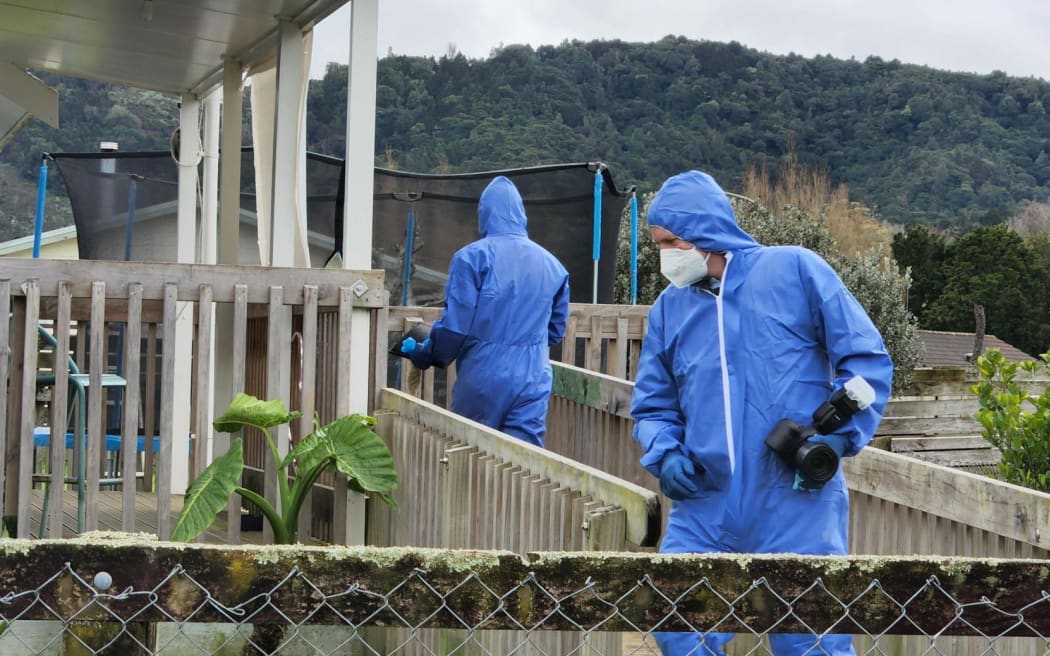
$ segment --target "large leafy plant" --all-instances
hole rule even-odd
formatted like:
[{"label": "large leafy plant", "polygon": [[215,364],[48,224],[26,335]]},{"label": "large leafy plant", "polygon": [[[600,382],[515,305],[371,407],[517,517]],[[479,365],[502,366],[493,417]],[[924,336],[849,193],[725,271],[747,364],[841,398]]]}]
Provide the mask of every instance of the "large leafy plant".
[{"label": "large leafy plant", "polygon": [[[241,393],[236,397],[223,415],[214,421],[215,430],[237,434],[227,452],[213,461],[194,481],[186,493],[184,506],[172,534],[172,541],[189,541],[204,532],[227,505],[230,496],[234,491],[260,508],[273,530],[275,544],[294,544],[297,539],[298,515],[312,486],[321,474],[333,469],[347,476],[348,487],[359,492],[373,494],[392,506],[397,504],[391,495],[397,486],[398,480],[392,457],[386,445],[373,431],[374,418],[354,413],[317,428],[301,440],[282,459],[269,429],[301,417],[303,413],[287,410],[279,400],[262,401],[253,396]],[[277,468],[280,508],[276,508],[258,493],[240,486],[239,481],[244,467],[242,430],[246,426],[254,426],[262,431]],[[294,465],[294,476],[289,471]]]},{"label": "large leafy plant", "polygon": [[998,350],[992,349],[977,359],[979,382],[970,389],[978,396],[981,406],[976,415],[982,426],[984,438],[1000,450],[1002,455],[998,466],[1000,479],[1040,491],[1050,491],[1050,386],[1038,395],[1032,395],[1018,379],[1018,371],[1034,373],[1042,369],[1044,373],[1050,372],[1050,353],[1041,355],[1041,361],[1008,362]]}]

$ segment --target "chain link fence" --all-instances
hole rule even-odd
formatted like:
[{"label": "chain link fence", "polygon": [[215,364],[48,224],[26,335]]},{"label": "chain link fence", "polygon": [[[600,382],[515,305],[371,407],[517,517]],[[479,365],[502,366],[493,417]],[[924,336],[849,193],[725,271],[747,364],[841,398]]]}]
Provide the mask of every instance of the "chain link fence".
[{"label": "chain link fence", "polygon": [[[1050,568],[1045,561],[916,558],[678,555],[611,553],[538,553],[523,557],[506,552],[432,550],[397,548],[231,547],[85,539],[65,541],[0,541],[0,654],[205,654],[478,654],[607,655],[660,653],[657,643],[671,633],[733,633],[729,654],[771,654],[778,634],[809,634],[817,643],[809,653],[823,654],[820,638],[849,633],[858,654],[1050,654]],[[688,653],[713,654],[700,646]]]}]

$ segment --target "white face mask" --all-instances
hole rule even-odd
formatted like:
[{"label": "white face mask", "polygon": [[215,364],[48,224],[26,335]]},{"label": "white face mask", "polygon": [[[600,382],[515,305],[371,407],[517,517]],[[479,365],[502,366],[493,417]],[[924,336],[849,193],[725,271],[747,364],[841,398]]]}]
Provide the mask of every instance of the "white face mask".
[{"label": "white face mask", "polygon": [[694,247],[687,250],[675,248],[660,249],[660,263],[661,273],[672,283],[678,287],[686,287],[704,278],[708,273],[707,263],[711,253],[703,254]]}]

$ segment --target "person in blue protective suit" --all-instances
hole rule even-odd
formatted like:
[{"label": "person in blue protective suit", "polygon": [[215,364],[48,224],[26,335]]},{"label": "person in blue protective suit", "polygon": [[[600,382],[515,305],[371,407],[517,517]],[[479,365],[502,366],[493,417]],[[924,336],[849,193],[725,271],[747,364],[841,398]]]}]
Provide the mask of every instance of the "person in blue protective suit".
[{"label": "person in blue protective suit", "polygon": [[552,254],[528,238],[526,214],[522,197],[510,179],[500,175],[492,180],[480,197],[478,209],[480,239],[458,250],[451,260],[446,288],[446,310],[433,326],[425,342],[408,351],[413,364],[423,370],[435,363],[445,366],[455,360],[457,371],[450,407],[454,412],[539,446],[543,446],[547,411],[553,381],[548,349],[562,341],[569,312],[569,283],[567,270]]},{"label": "person in blue protective suit", "polygon": [[[847,554],[848,496],[841,470],[834,459],[830,479],[821,484],[808,480],[766,444],[766,438],[781,419],[808,425],[814,412],[855,376],[861,376],[874,392],[865,409],[857,412],[831,434],[814,434],[808,442],[826,444],[839,456],[854,456],[872,437],[890,394],[893,366],[878,330],[832,268],[814,252],[795,246],[763,247],[738,225],[725,193],[709,175],[694,170],[667,179],[647,210],[651,234],[660,249],[661,271],[671,281],[650,310],[632,402],[634,435],[644,452],[640,463],[659,480],[662,492],[673,500],[660,550],[664,553],[703,552],[780,553],[840,555]],[[851,635],[773,634],[769,639],[775,656],[810,654],[852,655]],[[733,634],[713,633],[658,633],[655,637],[665,655],[720,655]]]}]

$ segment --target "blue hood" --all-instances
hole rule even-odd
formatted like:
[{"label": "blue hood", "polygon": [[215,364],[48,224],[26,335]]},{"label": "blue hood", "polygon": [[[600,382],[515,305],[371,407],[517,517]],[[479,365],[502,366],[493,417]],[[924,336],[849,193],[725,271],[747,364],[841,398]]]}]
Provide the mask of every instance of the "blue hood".
[{"label": "blue hood", "polygon": [[731,252],[753,247],[759,244],[738,225],[724,190],[707,174],[697,171],[689,171],[669,178],[657,193],[649,207],[647,217],[649,225],[664,228],[680,238],[708,252]]},{"label": "blue hood", "polygon": [[527,219],[522,198],[512,181],[504,176],[497,176],[486,188],[480,198],[478,209],[479,220],[478,229],[482,237],[507,234],[520,235],[527,235]]}]

